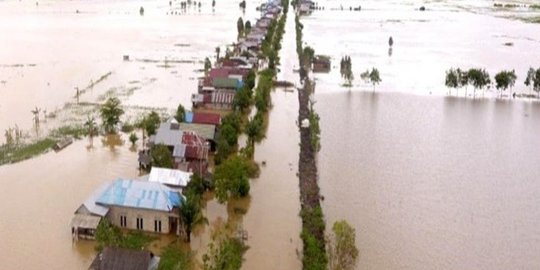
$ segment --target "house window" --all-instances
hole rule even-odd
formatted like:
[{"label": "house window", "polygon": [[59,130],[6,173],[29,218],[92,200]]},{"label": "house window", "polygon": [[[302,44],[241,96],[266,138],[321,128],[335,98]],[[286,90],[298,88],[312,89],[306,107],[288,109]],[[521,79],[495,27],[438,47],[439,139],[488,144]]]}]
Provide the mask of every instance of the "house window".
[{"label": "house window", "polygon": [[162,225],[161,220],[156,219],[154,222],[154,230],[155,232],[159,232],[159,234],[162,230]]},{"label": "house window", "polygon": [[127,227],[127,217],[124,215],[120,215],[120,226],[123,227]]},{"label": "house window", "polygon": [[138,217],[137,220],[137,228],[138,230],[142,230],[144,229],[143,226],[143,218]]}]

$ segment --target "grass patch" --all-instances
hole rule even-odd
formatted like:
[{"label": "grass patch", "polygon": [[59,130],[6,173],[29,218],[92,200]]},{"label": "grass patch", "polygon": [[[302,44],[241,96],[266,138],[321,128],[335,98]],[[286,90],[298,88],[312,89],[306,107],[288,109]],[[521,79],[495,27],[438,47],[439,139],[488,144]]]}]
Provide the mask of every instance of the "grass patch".
[{"label": "grass patch", "polygon": [[56,142],[56,141],[50,138],[46,138],[29,144],[23,144],[14,146],[12,145],[4,145],[0,146],[0,165],[18,162],[22,161],[41,154],[48,152]]}]

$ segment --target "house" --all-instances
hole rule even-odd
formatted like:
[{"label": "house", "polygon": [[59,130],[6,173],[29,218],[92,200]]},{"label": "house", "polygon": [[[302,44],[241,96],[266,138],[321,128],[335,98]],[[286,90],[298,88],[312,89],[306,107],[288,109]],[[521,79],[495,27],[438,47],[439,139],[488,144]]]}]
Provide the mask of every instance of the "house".
[{"label": "house", "polygon": [[189,111],[185,113],[185,123],[205,124],[217,126],[221,125],[221,115],[216,113],[197,112],[193,112]]},{"label": "house", "polygon": [[96,199],[95,203],[109,209],[106,218],[113,224],[121,228],[142,231],[166,234],[173,232],[178,232],[178,210],[184,201],[180,193],[160,183],[134,180],[128,180],[119,178],[108,185],[101,195]]},{"label": "house", "polygon": [[171,188],[176,189],[180,189],[186,187],[190,181],[193,173],[183,171],[179,170],[164,168],[153,167],[150,172],[148,176],[148,182],[154,182],[163,184]]},{"label": "house", "polygon": [[95,233],[98,225],[102,218],[106,217],[109,211],[109,208],[99,205],[95,203],[98,197],[103,193],[107,186],[106,184],[103,184],[94,191],[91,195],[75,212],[70,224],[72,233],[74,240],[85,239],[95,239]]},{"label": "house", "polygon": [[130,250],[113,247],[106,247],[97,255],[88,269],[91,270],[156,270],[159,264],[160,258],[147,251],[142,251]]},{"label": "house", "polygon": [[313,71],[316,72],[329,72],[331,68],[331,61],[329,57],[320,55],[318,55],[314,57],[313,62]]},{"label": "house", "polygon": [[217,90],[211,93],[197,94],[192,94],[192,99],[193,107],[196,108],[203,107],[201,108],[220,110],[231,110],[233,106],[233,103],[236,92],[228,90]]},{"label": "house", "polygon": [[[172,154],[176,169],[182,163],[188,163],[192,161],[206,161],[208,158],[208,154],[212,142],[215,141],[215,126],[211,125],[199,126],[198,124],[178,123],[175,118],[171,118],[166,121],[167,122],[161,123],[155,134],[149,138],[149,144],[151,145],[162,144],[168,147]],[[205,137],[200,136],[197,132],[203,132]]]}]

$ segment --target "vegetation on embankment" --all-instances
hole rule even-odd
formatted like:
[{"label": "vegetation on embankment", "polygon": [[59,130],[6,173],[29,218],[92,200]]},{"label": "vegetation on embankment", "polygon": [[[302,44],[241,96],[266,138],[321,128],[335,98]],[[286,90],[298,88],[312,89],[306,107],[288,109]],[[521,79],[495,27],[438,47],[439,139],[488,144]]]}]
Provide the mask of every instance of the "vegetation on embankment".
[{"label": "vegetation on embankment", "polygon": [[[301,205],[302,231],[301,236],[303,243],[303,269],[318,269],[322,270],[327,269],[328,261],[328,257],[326,252],[325,231],[325,222],[323,213],[320,204],[320,190],[317,182],[318,176],[316,162],[316,154],[320,148],[319,135],[320,131],[318,122],[319,118],[313,109],[313,105],[310,101],[310,97],[314,90],[314,85],[309,78],[308,74],[310,67],[307,55],[311,55],[311,52],[304,52],[302,45],[302,26],[297,15],[296,20],[296,42],[300,68],[300,77],[304,84],[303,89],[299,89],[298,93],[299,103],[299,111],[298,122],[300,125],[300,144],[299,167],[300,195]],[[307,119],[309,125],[304,125]]]}]

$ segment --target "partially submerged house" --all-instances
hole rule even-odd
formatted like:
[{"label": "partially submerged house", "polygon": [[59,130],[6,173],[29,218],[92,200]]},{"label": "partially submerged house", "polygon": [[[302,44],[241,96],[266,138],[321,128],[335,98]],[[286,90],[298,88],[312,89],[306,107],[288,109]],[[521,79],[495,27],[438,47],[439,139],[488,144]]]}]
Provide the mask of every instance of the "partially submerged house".
[{"label": "partially submerged house", "polygon": [[89,270],[156,270],[159,264],[160,258],[147,251],[142,251],[130,250],[113,247],[106,247],[97,255],[88,269]]},{"label": "partially submerged house", "polygon": [[144,181],[132,180],[118,179],[112,182],[104,184],[94,191],[92,195],[77,209],[71,223],[71,228],[74,239],[95,239],[95,232],[100,221],[105,218],[115,225],[121,228],[166,234],[172,232],[177,232],[178,226],[178,210],[184,200],[178,191],[172,189],[161,183]]},{"label": "partially submerged house", "polygon": [[109,211],[106,217],[111,223],[121,228],[150,232],[166,234],[173,232],[177,232],[179,219],[178,210],[184,200],[180,193],[160,183],[134,180],[118,179],[108,185],[102,194],[96,199],[96,204],[109,208]]},{"label": "partially submerged house", "polygon": [[233,103],[236,91],[224,90],[217,90],[211,93],[195,94],[192,95],[192,104],[194,108],[202,108],[220,110],[231,110],[233,107]]},{"label": "partially submerged house", "polygon": [[329,72],[331,68],[331,61],[329,57],[328,56],[318,55],[314,57],[312,65],[314,73],[315,72]]}]

